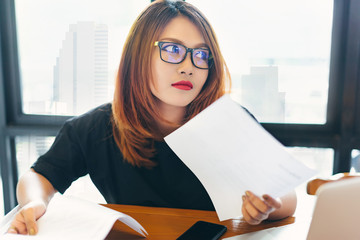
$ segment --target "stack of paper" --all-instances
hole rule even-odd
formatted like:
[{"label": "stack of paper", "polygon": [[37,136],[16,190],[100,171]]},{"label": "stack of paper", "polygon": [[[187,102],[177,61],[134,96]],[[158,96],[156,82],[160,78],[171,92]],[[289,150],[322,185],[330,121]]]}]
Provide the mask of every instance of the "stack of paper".
[{"label": "stack of paper", "polygon": [[104,239],[108,234],[117,219],[119,220],[133,229],[137,232],[146,237],[147,231],[135,220],[131,217],[127,215],[88,201],[62,196],[58,196],[53,198],[49,204],[46,212],[38,221],[38,226],[39,230],[37,236],[31,236],[11,234],[5,234],[10,225],[11,221],[16,213],[18,208],[15,209],[5,216],[0,226],[0,239],[6,240],[19,239],[39,239],[43,240],[56,239],[75,239],[73,240],[86,239],[97,240]]}]

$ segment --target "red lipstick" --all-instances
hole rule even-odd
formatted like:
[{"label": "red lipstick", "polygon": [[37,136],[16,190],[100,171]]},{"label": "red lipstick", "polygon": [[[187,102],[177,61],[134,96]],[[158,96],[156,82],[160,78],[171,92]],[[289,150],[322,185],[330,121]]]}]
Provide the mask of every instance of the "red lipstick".
[{"label": "red lipstick", "polygon": [[189,81],[185,81],[183,80],[172,84],[171,86],[172,86],[178,89],[183,90],[191,90],[193,87],[192,83]]}]

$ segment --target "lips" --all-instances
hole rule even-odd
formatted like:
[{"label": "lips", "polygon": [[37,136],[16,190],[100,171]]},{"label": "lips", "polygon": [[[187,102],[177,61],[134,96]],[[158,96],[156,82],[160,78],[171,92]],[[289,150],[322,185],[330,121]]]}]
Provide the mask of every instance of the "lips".
[{"label": "lips", "polygon": [[178,89],[185,90],[191,90],[193,87],[192,83],[189,81],[181,81],[174,83],[170,86],[172,86]]}]

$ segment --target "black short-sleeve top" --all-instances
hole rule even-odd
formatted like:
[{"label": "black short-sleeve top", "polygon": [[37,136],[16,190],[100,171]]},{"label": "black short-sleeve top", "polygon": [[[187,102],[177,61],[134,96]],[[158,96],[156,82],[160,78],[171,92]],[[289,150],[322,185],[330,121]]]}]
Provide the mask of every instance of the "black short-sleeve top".
[{"label": "black short-sleeve top", "polygon": [[56,190],[62,193],[78,178],[88,174],[95,185],[108,203],[179,208],[209,210],[215,210],[208,194],[198,179],[192,172],[176,155],[165,142],[155,142],[156,153],[152,160],[156,162],[156,166],[151,169],[135,167],[124,161],[122,155],[113,138],[111,118],[111,104],[105,104],[83,115],[70,119],[63,125],[50,149],[33,164],[32,168],[49,180]]}]

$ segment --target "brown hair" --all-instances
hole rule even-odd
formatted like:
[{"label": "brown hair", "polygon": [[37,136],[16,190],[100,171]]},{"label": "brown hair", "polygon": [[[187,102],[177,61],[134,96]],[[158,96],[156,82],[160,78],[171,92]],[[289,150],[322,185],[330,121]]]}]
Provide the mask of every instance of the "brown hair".
[{"label": "brown hair", "polygon": [[185,122],[200,112],[225,93],[226,81],[227,79],[230,87],[230,76],[226,65],[219,48],[216,36],[210,24],[201,12],[196,8],[190,4],[183,1],[176,1],[160,0],[152,3],[142,12],[136,20],[131,29],[124,45],[120,64],[116,81],[112,110],[113,132],[116,143],[120,149],[124,159],[135,166],[151,167],[155,165],[151,158],[155,155],[154,140],[163,138],[165,136],[159,136],[155,122],[160,121],[166,122],[158,112],[155,103],[155,98],[150,90],[151,74],[151,58],[154,47],[154,43],[171,20],[180,15],[185,16],[196,25],[203,35],[205,42],[209,47],[213,57],[213,63],[209,71],[207,79],[200,93],[187,107],[187,112]]}]

